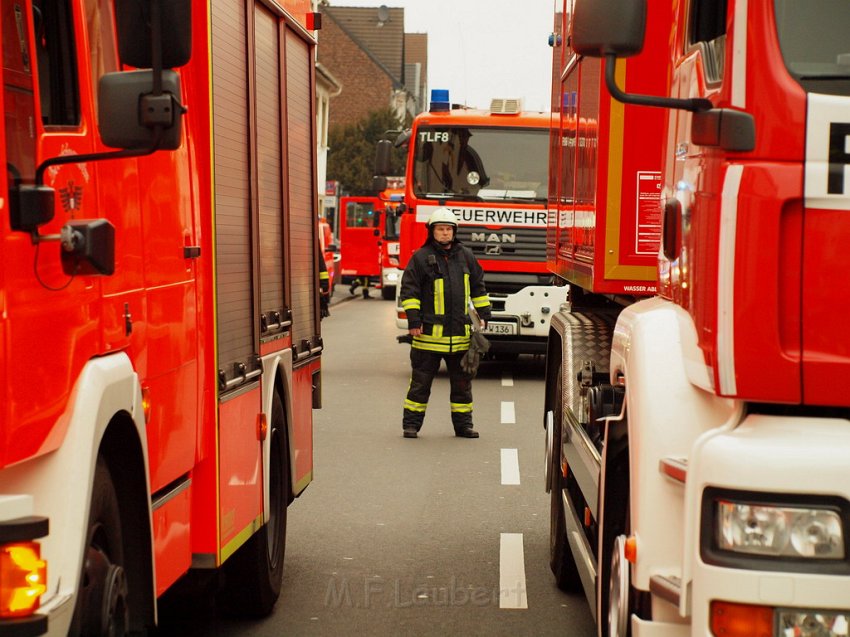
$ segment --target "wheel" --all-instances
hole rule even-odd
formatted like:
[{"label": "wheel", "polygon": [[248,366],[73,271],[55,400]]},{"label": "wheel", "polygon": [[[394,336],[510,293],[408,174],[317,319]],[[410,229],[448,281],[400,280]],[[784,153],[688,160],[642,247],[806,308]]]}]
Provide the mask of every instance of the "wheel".
[{"label": "wheel", "polygon": [[286,429],[283,404],[276,393],[273,399],[270,431],[269,484],[269,521],[245,543],[224,565],[225,582],[220,599],[222,609],[230,615],[252,618],[264,617],[270,614],[280,594],[282,583],[290,476],[286,439]]},{"label": "wheel", "polygon": [[562,492],[565,487],[561,466],[562,445],[561,441],[562,405],[562,372],[559,364],[555,379],[555,391],[551,393],[554,404],[550,405],[553,416],[552,421],[552,447],[550,473],[552,484],[550,495],[550,566],[558,588],[565,591],[576,592],[582,589],[580,577],[567,540]]},{"label": "wheel", "polygon": [[124,554],[118,498],[109,470],[103,458],[98,457],[95,470],[88,527],[86,548],[77,599],[69,635],[76,637],[118,637],[129,634],[128,586],[124,566]]},{"label": "wheel", "polygon": [[615,539],[611,557],[608,602],[608,637],[629,637],[630,633],[630,565],[625,556],[626,535],[620,535]]},{"label": "wheel", "polygon": [[381,295],[384,300],[395,300],[396,294],[396,288],[393,286],[385,286],[381,288]]}]

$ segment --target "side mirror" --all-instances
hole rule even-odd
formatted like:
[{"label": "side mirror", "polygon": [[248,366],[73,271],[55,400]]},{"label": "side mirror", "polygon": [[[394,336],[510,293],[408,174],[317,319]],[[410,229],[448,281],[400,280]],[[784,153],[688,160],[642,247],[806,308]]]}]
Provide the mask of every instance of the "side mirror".
[{"label": "side mirror", "polygon": [[407,129],[400,133],[393,144],[393,146],[397,148],[400,147],[405,147],[409,145],[409,142],[412,135],[412,129]]},{"label": "side mirror", "polygon": [[61,259],[64,272],[69,275],[78,274],[90,274],[113,275],[115,267],[115,229],[110,222],[104,219],[92,220],[71,220],[61,229]]},{"label": "side mirror", "polygon": [[622,103],[667,108],[680,109],[696,112],[712,109],[712,102],[705,98],[674,98],[626,93],[618,87],[615,78],[615,63],[617,57],[628,57],[640,53],[644,44],[647,5],[645,0],[576,0],[571,28],[570,45],[580,55],[605,58],[605,85],[612,97]]},{"label": "side mirror", "polygon": [[375,162],[375,174],[379,176],[385,176],[389,174],[391,169],[391,163],[392,143],[388,140],[382,139],[377,142]]},{"label": "side mirror", "polygon": [[151,40],[152,36],[153,15],[158,12],[160,17],[159,22],[163,68],[175,68],[188,63],[191,51],[191,0],[115,0],[115,7],[120,59],[122,63],[138,68],[153,68]]},{"label": "side mirror", "polygon": [[[181,134],[182,107],[178,101],[181,94],[179,76],[175,71],[166,70],[162,72],[162,85],[163,95],[157,97],[150,95],[154,85],[154,72],[148,70],[108,73],[101,77],[98,88],[99,130],[104,144],[113,148],[134,149],[150,146],[153,139],[153,125],[163,125],[164,132],[158,150],[175,150],[180,146]],[[146,99],[151,101],[150,107],[143,107]]]},{"label": "side mirror", "polygon": [[577,0],[574,9],[570,40],[572,48],[581,55],[592,57],[603,57],[609,55],[620,57],[627,57],[640,53],[644,40],[646,17],[646,0]]},{"label": "side mirror", "polygon": [[381,175],[373,176],[372,187],[372,191],[375,193],[379,193],[387,189],[388,185],[386,176]]}]

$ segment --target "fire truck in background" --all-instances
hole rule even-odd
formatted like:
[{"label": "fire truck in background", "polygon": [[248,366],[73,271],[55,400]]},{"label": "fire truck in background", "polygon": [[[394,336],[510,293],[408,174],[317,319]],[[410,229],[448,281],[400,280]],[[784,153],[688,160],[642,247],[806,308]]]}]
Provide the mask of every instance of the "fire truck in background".
[{"label": "fire truck in background", "polygon": [[399,231],[401,216],[406,208],[404,201],[403,178],[400,184],[401,188],[395,188],[384,190],[380,195],[384,207],[383,222],[383,239],[381,243],[381,282],[382,298],[392,300],[396,298],[396,294],[403,271],[399,267],[399,254],[400,250],[399,237]]},{"label": "fire truck in background", "polygon": [[[394,145],[408,147],[404,213],[400,223],[399,267],[403,270],[414,251],[423,244],[427,236],[426,220],[437,207],[448,206],[460,220],[457,236],[475,254],[485,272],[485,280],[493,312],[486,330],[494,353],[513,355],[520,353],[544,353],[550,315],[564,299],[565,288],[550,284],[552,277],[546,268],[547,180],[547,151],[549,119],[546,113],[522,112],[519,100],[494,99],[489,111],[464,108],[451,104],[446,90],[433,90],[430,111],[416,116],[410,130],[399,135]],[[392,143],[381,139],[376,157],[376,189],[384,186],[381,176],[387,174]],[[406,328],[405,312],[397,307],[398,327]]]},{"label": "fire truck in background", "polygon": [[280,592],[288,505],[312,480],[312,408],[320,406],[320,338],[315,150],[313,14],[308,0],[274,3],[234,0],[119,0],[103,2],[24,0],[0,4],[4,125],[0,141],[7,169],[0,184],[0,417],[0,632],[5,635],[120,635],[143,632],[156,623],[158,597],[190,573],[224,576],[222,601],[234,612],[257,617],[269,613]]},{"label": "fire truck in background", "polygon": [[395,298],[396,288],[401,273],[398,268],[399,238],[398,234],[399,216],[404,209],[402,189],[385,189],[376,196],[343,196],[340,200],[340,236],[341,258],[340,263],[343,283],[350,283],[357,279],[369,278],[376,288],[380,288],[382,297],[387,300]]},{"label": "fire truck in background", "polygon": [[850,334],[840,324],[850,305],[845,252],[850,239],[850,9],[846,0],[801,3],[790,0],[687,0],[673,4],[640,0],[563,0],[560,46],[555,50],[549,248],[551,269],[569,284],[568,308],[552,316],[546,379],[546,486],[551,494],[551,567],[561,588],[584,589],[602,635],[725,636],[847,635],[850,624],[850,485],[846,459],[850,437]]}]

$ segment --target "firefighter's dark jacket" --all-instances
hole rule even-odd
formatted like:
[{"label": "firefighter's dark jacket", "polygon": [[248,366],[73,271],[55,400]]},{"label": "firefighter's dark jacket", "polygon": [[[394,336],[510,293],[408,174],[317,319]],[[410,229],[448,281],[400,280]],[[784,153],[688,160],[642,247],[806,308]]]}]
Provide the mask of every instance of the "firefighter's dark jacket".
[{"label": "firefighter's dark jacket", "polygon": [[400,295],[401,306],[405,310],[409,329],[422,327],[422,334],[413,338],[412,346],[418,349],[447,353],[463,351],[469,348],[471,322],[468,309],[470,299],[482,320],[490,320],[490,305],[483,279],[483,270],[470,250],[456,240],[446,250],[433,240],[428,242],[414,254],[403,274]]}]

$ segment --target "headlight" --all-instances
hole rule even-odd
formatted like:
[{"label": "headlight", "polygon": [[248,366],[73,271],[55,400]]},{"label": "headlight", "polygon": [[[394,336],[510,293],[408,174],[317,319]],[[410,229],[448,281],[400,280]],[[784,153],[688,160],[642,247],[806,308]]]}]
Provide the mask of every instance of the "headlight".
[{"label": "headlight", "polygon": [[780,634],[785,635],[799,635],[803,637],[843,637],[847,635],[849,626],[848,621],[849,614],[845,612],[789,610],[777,611]]},{"label": "headlight", "polygon": [[717,505],[717,521],[716,532],[718,549],[762,556],[839,560],[845,557],[842,522],[839,513],[829,509],[794,507],[718,500]]}]

